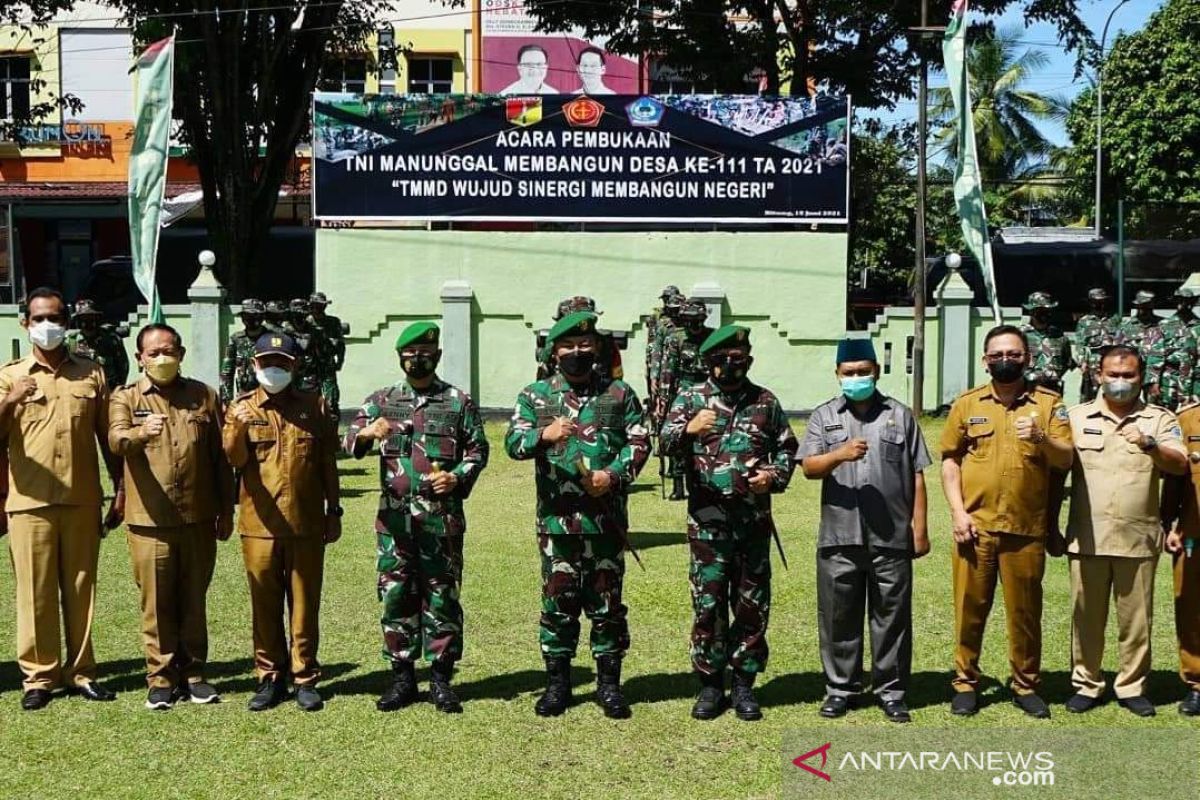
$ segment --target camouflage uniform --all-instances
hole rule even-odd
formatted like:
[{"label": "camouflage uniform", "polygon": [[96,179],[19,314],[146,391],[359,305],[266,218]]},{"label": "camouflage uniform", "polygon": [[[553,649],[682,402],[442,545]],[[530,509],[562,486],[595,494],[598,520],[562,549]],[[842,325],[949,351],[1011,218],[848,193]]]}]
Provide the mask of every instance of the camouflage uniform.
[{"label": "camouflage uniform", "polygon": [[324,365],[325,355],[325,344],[323,335],[313,330],[307,321],[308,311],[307,300],[295,299],[291,303],[282,323],[283,330],[293,337],[301,351],[296,366],[296,383],[301,390],[310,392],[319,393],[323,376],[326,370]]},{"label": "camouflage uniform", "polygon": [[[1123,344],[1135,349],[1141,354],[1146,364],[1146,376],[1144,382],[1144,392],[1148,397],[1150,387],[1157,385],[1163,363],[1163,349],[1160,343],[1163,333],[1158,316],[1152,316],[1152,309],[1155,297],[1153,293],[1146,291],[1139,291],[1134,298],[1133,304],[1135,311],[1133,316],[1123,319],[1117,331],[1116,343]],[[1142,312],[1147,312],[1145,318],[1141,317]]]},{"label": "camouflage uniform", "polygon": [[343,367],[345,361],[347,328],[338,317],[325,314],[323,309],[330,302],[323,292],[315,292],[309,297],[310,314],[308,321],[311,328],[323,341],[323,358],[320,380],[320,392],[325,399],[332,413],[336,415],[340,413],[340,390],[337,376]]},{"label": "camouflage uniform", "polygon": [[[688,300],[679,313],[678,326],[673,334],[667,341],[658,379],[659,405],[655,412],[655,419],[666,419],[667,411],[675,397],[680,393],[708,379],[707,367],[700,353],[700,347],[714,330],[706,326],[692,327],[698,320],[701,324],[707,317],[707,308],[701,301]],[[683,481],[685,471],[684,460],[672,457],[667,472],[673,483],[671,499],[682,500],[685,496]]]},{"label": "camouflage uniform", "polygon": [[[703,675],[720,675],[728,664],[740,672],[754,674],[764,670],[768,656],[766,636],[770,605],[770,546],[775,531],[769,495],[752,495],[747,481],[761,466],[774,469],[771,493],[783,493],[791,478],[798,444],[777,398],[771,392],[748,381],[734,393],[726,393],[710,379],[680,393],[673,402],[661,434],[665,450],[688,460],[688,531],[690,551],[690,576],[694,614],[691,655],[694,670]],[[718,413],[715,429],[695,437],[686,433],[686,425],[697,412],[708,407]]]},{"label": "camouflage uniform", "polygon": [[[268,330],[264,327],[251,332],[246,330],[236,331],[230,336],[220,370],[220,396],[223,403],[227,405],[240,395],[255,390],[258,386],[254,368],[254,352],[256,339]],[[266,308],[259,299],[245,298],[242,303],[240,312],[243,318],[248,317],[262,319]]]},{"label": "camouflage uniform", "polygon": [[[394,661],[416,661],[423,653],[426,661],[456,661],[462,657],[463,612],[459,600],[463,560],[463,541],[466,525],[463,504],[488,461],[489,447],[477,407],[467,393],[436,378],[428,390],[416,392],[405,380],[369,395],[346,433],[343,447],[357,459],[369,453],[370,444],[357,441],[358,432],[381,417],[388,419],[393,434],[381,446],[379,472],[382,488],[375,526],[377,545],[378,594],[383,603],[384,656]],[[423,477],[444,469],[458,476],[458,486],[451,495],[438,499],[428,489]]]},{"label": "camouflage uniform", "polygon": [[[662,419],[654,416],[657,410],[664,411],[671,398],[665,401],[660,398],[660,377],[667,344],[674,336],[679,326],[678,313],[682,306],[685,298],[676,287],[670,286],[663,293],[664,306],[655,326],[654,338],[648,342],[647,365],[647,380],[649,384],[649,394],[647,400],[653,424],[657,427],[661,427]],[[673,289],[675,293],[669,294]]]},{"label": "camouflage uniform", "polygon": [[[1118,315],[1106,315],[1090,313],[1083,316],[1078,320],[1075,335],[1075,359],[1081,369],[1080,402],[1089,402],[1095,399],[1098,389],[1095,372],[1098,368],[1099,350],[1103,347],[1114,344],[1121,319]],[[1096,296],[1095,301],[1100,302],[1107,299],[1107,293]]]},{"label": "camouflage uniform", "polygon": [[[65,341],[68,353],[94,361],[101,366],[109,386],[115,389],[122,386],[127,382],[130,366],[129,358],[122,339],[128,336],[127,329],[102,322],[103,316],[95,307],[91,300],[82,299],[76,302],[73,320],[75,328],[67,333]],[[88,329],[82,328],[86,321]]]},{"label": "camouflage uniform", "polygon": [[[1063,393],[1063,380],[1066,373],[1075,366],[1071,350],[1071,343],[1063,331],[1055,325],[1047,324],[1040,330],[1032,324],[1024,324],[1021,329],[1029,340],[1030,364],[1026,372],[1026,380],[1045,387],[1059,394]],[[1047,292],[1033,292],[1023,307],[1034,315],[1041,309],[1049,310],[1057,307],[1057,303]]]},{"label": "camouflage uniform", "polygon": [[1157,385],[1159,392],[1156,402],[1174,411],[1180,406],[1193,400],[1195,393],[1194,381],[1197,356],[1197,341],[1190,322],[1176,316],[1163,321],[1159,327],[1161,334],[1151,345],[1151,355],[1158,368],[1151,378],[1149,369],[1147,377],[1150,383]]}]

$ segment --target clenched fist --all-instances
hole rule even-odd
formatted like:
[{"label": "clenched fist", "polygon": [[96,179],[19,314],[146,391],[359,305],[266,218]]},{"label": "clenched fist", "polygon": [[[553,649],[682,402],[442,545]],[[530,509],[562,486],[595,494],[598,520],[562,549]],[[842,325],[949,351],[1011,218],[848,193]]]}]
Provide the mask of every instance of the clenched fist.
[{"label": "clenched fist", "polygon": [[145,418],[142,424],[142,433],[144,438],[148,440],[157,437],[164,431],[166,416],[161,414],[152,414]]},{"label": "clenched fist", "polygon": [[866,440],[862,438],[855,438],[850,440],[836,450],[838,455],[843,462],[851,462],[858,461],[865,457],[869,450],[869,446]]},{"label": "clenched fist", "polygon": [[686,427],[686,432],[691,435],[696,435],[709,432],[713,429],[717,420],[716,411],[706,408],[701,410],[694,416],[689,421]]},{"label": "clenched fist", "polygon": [[8,404],[13,405],[25,402],[30,397],[37,391],[37,385],[35,379],[31,376],[26,375],[17,377],[4,401]]},{"label": "clenched fist", "polygon": [[391,426],[387,418],[379,417],[370,424],[357,432],[357,438],[368,440],[381,440],[387,438],[390,434]]},{"label": "clenched fist", "polygon": [[556,445],[567,439],[575,433],[577,428],[576,424],[572,419],[565,417],[557,417],[552,423],[544,428],[541,433],[541,440],[552,445]]}]

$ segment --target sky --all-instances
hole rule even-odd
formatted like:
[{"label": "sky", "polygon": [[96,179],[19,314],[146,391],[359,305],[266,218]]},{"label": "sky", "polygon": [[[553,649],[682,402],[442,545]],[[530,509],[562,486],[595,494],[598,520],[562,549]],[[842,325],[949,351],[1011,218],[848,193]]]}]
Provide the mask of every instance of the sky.
[{"label": "sky", "polygon": [[[1049,64],[1026,84],[1032,90],[1051,95],[1058,94],[1069,100],[1090,84],[1086,75],[1074,79],[1075,54],[1066,52],[1058,42],[1057,30],[1051,24],[1038,24],[1023,30],[1021,40],[1023,47],[1044,51],[1049,59]],[[1152,13],[1164,4],[1164,0],[1130,0],[1116,12],[1109,29],[1106,48],[1110,46],[1120,31],[1133,32],[1142,28]],[[1098,41],[1109,13],[1118,5],[1120,0],[1079,0],[1079,7],[1083,18]],[[879,115],[887,123],[916,122],[917,101],[902,101],[893,114]],[[1015,6],[1003,15],[992,18],[1000,30],[1015,26],[1019,28],[1024,26],[1023,9]],[[1068,143],[1065,130],[1058,124],[1043,125],[1043,131],[1054,144],[1063,145]],[[944,77],[936,71],[931,74],[930,86],[944,85]]]}]

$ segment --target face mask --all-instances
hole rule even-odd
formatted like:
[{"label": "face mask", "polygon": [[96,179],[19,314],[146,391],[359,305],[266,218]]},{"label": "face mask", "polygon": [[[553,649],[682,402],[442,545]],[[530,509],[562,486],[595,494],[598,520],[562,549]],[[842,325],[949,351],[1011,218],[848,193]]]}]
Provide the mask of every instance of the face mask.
[{"label": "face mask", "polygon": [[721,388],[727,390],[736,388],[742,384],[746,377],[749,365],[749,361],[745,359],[733,359],[723,358],[711,362],[709,373],[715,383]]},{"label": "face mask", "polygon": [[591,351],[581,351],[575,350],[558,357],[558,363],[564,374],[577,376],[584,375],[591,371],[595,363],[595,353]]},{"label": "face mask", "polygon": [[44,351],[51,351],[57,349],[64,341],[66,330],[64,326],[48,321],[42,321],[29,326],[28,333],[30,341],[40,349]]},{"label": "face mask", "polygon": [[851,401],[859,402],[864,401],[872,397],[875,391],[875,378],[871,376],[855,376],[841,378],[840,381],[843,394]]},{"label": "face mask", "polygon": [[256,368],[255,373],[258,382],[269,394],[275,394],[284,390],[291,384],[292,374],[289,370],[278,367]]},{"label": "face mask", "polygon": [[1018,380],[1023,376],[1025,369],[1025,364],[1021,361],[1010,359],[1003,359],[989,365],[989,371],[995,381],[1001,384],[1007,384],[1012,383]]},{"label": "face mask", "polygon": [[1120,404],[1128,403],[1136,399],[1140,391],[1140,386],[1132,381],[1121,379],[1106,381],[1102,382],[1102,389],[1106,398]]},{"label": "face mask", "polygon": [[178,376],[180,368],[180,360],[174,356],[160,355],[148,359],[143,366],[146,374],[153,383],[163,385],[171,383]]},{"label": "face mask", "polygon": [[401,358],[401,368],[408,377],[418,380],[422,380],[433,374],[438,364],[438,358],[431,354],[419,354]]}]

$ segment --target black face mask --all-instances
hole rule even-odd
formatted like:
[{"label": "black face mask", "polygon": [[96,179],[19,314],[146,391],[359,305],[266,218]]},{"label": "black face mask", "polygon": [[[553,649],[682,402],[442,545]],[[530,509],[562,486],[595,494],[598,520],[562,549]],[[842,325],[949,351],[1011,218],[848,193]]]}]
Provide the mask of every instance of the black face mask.
[{"label": "black face mask", "polygon": [[1090,306],[1092,314],[1099,316],[1104,316],[1106,313],[1106,308],[1105,303],[1101,302],[1099,303],[1094,303]]},{"label": "black face mask", "polygon": [[421,353],[415,355],[401,358],[401,367],[407,376],[416,380],[422,380],[434,374],[439,361],[439,357],[432,354]]},{"label": "black face mask", "polygon": [[721,388],[725,390],[735,389],[742,385],[745,381],[751,361],[749,358],[732,358],[718,357],[709,361],[709,374],[713,381]]},{"label": "black face mask", "polygon": [[580,376],[588,374],[595,364],[596,356],[593,351],[580,351],[576,350],[565,353],[557,358],[561,370],[565,375],[574,376]]},{"label": "black face mask", "polygon": [[246,331],[251,332],[262,330],[263,324],[261,318],[248,318],[243,320],[245,329]]},{"label": "black face mask", "polygon": [[1050,317],[1049,313],[1045,312],[1035,312],[1032,316],[1032,320],[1041,325],[1045,325],[1049,323]]},{"label": "black face mask", "polygon": [[1011,359],[1003,359],[999,361],[991,363],[988,368],[990,373],[995,381],[1001,384],[1009,384],[1021,379],[1025,371],[1025,366],[1023,361]]}]

